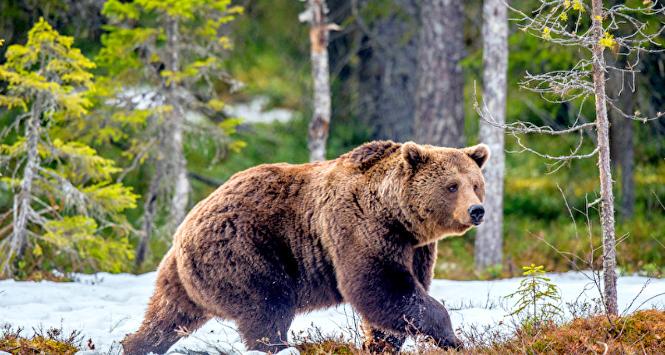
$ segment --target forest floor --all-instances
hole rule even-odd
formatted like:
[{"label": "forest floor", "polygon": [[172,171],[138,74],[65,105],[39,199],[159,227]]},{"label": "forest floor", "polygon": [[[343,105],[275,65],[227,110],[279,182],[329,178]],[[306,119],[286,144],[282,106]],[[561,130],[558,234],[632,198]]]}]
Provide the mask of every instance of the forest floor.
[{"label": "forest floor", "polygon": [[[120,353],[119,342],[125,334],[135,331],[140,323],[155,281],[155,272],[140,275],[99,273],[92,275],[77,275],[74,282],[39,282],[4,280],[0,281],[0,323],[8,323],[14,328],[23,327],[26,335],[56,327],[63,334],[79,331],[80,348],[89,349],[94,345],[95,353],[108,354]],[[436,299],[444,301],[450,312],[453,324],[461,334],[491,332],[509,334],[515,331],[516,320],[509,315],[514,303],[504,297],[517,289],[521,278],[513,278],[493,281],[464,281],[434,280],[430,292]],[[359,320],[348,305],[297,316],[290,329],[289,340],[293,342],[310,337],[331,337],[337,339],[343,338],[352,342],[359,342]],[[245,349],[232,322],[213,320],[172,347],[172,354],[196,350],[211,352],[242,353]],[[652,308],[665,309],[665,279],[652,279],[636,276],[622,276],[618,283],[620,311],[626,314],[639,309]],[[561,291],[562,307],[568,320],[575,314],[598,305],[598,291],[588,277],[581,273],[570,272],[559,274],[548,274]]]}]

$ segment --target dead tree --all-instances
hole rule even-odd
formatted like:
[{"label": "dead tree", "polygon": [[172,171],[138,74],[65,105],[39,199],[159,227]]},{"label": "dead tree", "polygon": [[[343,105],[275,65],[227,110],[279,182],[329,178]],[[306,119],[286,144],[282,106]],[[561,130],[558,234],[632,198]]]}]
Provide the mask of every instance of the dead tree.
[{"label": "dead tree", "polygon": [[[503,128],[495,125],[491,125],[481,120],[480,125],[480,141],[489,145],[492,152],[492,164],[485,167],[484,172],[486,183],[486,197],[484,203],[486,207],[486,222],[479,226],[475,240],[475,261],[476,269],[483,270],[490,266],[501,265],[502,260],[503,222],[503,198],[505,167],[505,133]],[[508,31],[507,8],[503,0],[485,0],[483,4],[483,99],[498,125],[505,125],[507,86],[508,46]]]},{"label": "dead tree", "polygon": [[[513,7],[509,8],[516,13],[516,20],[520,29],[552,43],[580,49],[581,58],[571,69],[538,74],[528,73],[520,85],[524,88],[540,94],[542,98],[555,103],[571,102],[579,107],[578,116],[569,128],[559,130],[549,126],[537,126],[528,122],[519,122],[504,124],[495,119],[487,104],[475,106],[484,121],[492,125],[506,129],[516,140],[522,151],[529,152],[554,161],[553,172],[559,169],[572,160],[597,156],[598,162],[600,191],[598,199],[589,203],[587,207],[600,206],[600,219],[603,245],[603,289],[601,294],[607,315],[618,314],[616,282],[616,250],[613,185],[610,164],[610,154],[608,108],[615,111],[624,119],[644,122],[662,117],[664,113],[658,113],[653,117],[644,117],[638,112],[626,112],[616,104],[615,98],[609,97],[606,92],[606,79],[609,72],[615,71],[628,78],[636,76],[641,53],[662,50],[656,40],[665,28],[661,26],[654,32],[644,18],[657,19],[662,24],[665,8],[657,6],[655,2],[645,1],[636,7],[620,4],[604,8],[602,0],[592,0],[590,4],[580,0],[540,0],[539,8],[527,14]],[[545,134],[557,136],[571,133],[580,135],[578,142],[567,155],[555,155],[535,150],[525,144],[519,137],[523,134]],[[591,96],[595,102],[595,119],[586,123],[581,114],[583,106]],[[626,67],[609,66],[605,59],[608,47],[616,56],[626,57]],[[595,135],[594,148],[588,152],[582,152],[585,135]],[[618,27],[623,28],[620,35]]]},{"label": "dead tree", "polygon": [[311,46],[310,51],[314,92],[313,103],[313,117],[309,124],[308,141],[308,146],[310,153],[310,161],[320,161],[325,160],[326,150],[326,143],[329,133],[329,129],[331,113],[331,101],[329,71],[328,45],[329,37],[329,31],[338,28],[333,24],[328,24],[326,15],[328,11],[326,5],[325,0],[309,0],[307,10],[300,15],[300,22],[310,22],[310,42]]}]

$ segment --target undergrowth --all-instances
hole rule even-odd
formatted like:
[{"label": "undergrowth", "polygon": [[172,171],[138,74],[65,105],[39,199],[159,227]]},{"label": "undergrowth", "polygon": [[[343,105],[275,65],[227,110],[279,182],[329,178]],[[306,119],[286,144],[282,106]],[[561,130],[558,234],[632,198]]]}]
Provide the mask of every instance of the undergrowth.
[{"label": "undergrowth", "polygon": [[33,335],[26,336],[22,327],[15,328],[8,324],[4,324],[0,329],[0,351],[7,352],[13,354],[27,355],[38,354],[58,354],[67,355],[74,354],[79,351],[82,340],[80,332],[76,331],[69,333],[64,333],[62,329],[52,328],[45,330],[38,328],[33,330]]},{"label": "undergrowth", "polygon": [[[426,343],[419,343],[414,349],[408,350],[403,354],[565,354],[585,354],[589,353],[604,354],[665,354],[665,311],[651,309],[638,311],[628,316],[609,318],[603,315],[599,315],[576,319],[560,325],[553,322],[545,322],[536,327],[531,323],[525,323],[510,337],[506,337],[497,332],[490,332],[490,338],[479,338],[471,331],[462,331],[462,338],[467,346],[462,350],[446,350],[435,348]],[[303,354],[370,354],[353,342],[332,338],[310,338],[302,340],[294,346]]]}]

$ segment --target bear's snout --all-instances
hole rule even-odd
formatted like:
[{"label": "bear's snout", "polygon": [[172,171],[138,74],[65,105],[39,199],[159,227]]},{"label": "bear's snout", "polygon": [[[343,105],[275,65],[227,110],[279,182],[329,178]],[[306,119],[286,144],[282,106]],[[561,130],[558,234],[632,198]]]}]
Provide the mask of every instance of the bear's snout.
[{"label": "bear's snout", "polygon": [[482,205],[476,204],[469,207],[468,212],[471,218],[471,222],[475,225],[479,225],[482,221],[485,213],[484,207]]}]

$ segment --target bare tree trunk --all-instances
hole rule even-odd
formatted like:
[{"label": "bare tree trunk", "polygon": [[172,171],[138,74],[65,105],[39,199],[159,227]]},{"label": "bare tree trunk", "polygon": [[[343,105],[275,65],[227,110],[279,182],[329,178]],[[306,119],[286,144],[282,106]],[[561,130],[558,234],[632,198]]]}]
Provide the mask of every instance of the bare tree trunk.
[{"label": "bare tree trunk", "polygon": [[[174,230],[182,221],[186,214],[191,187],[187,175],[187,163],[184,151],[183,128],[185,117],[185,112],[178,96],[177,87],[175,84],[171,84],[168,89],[169,93],[168,97],[173,110],[170,115],[168,124],[169,132],[166,137],[167,141],[165,142],[168,146],[168,150],[172,155],[165,158],[171,160],[169,167],[173,170],[165,173],[173,177],[172,195],[170,213],[169,229]],[[180,71],[179,50],[178,52],[179,38],[179,34],[178,23],[176,19],[171,19],[167,31],[169,51],[171,55],[169,62],[171,71],[176,72]]]},{"label": "bare tree trunk", "polygon": [[373,139],[388,139],[398,141],[413,139],[415,108],[415,96],[417,81],[419,10],[418,0],[391,0],[389,13],[366,19],[361,18],[358,6],[373,0],[351,0],[354,14],[363,34],[358,55],[360,61],[357,74],[358,87],[358,107],[356,111],[359,119],[364,120],[369,128]]},{"label": "bare tree trunk", "polygon": [[[491,266],[502,264],[503,200],[505,165],[505,155],[504,151],[505,141],[504,129],[489,124],[481,119],[480,124],[480,141],[488,145],[492,152],[492,163],[484,168],[486,186],[485,211],[485,222],[478,228],[475,241],[475,265],[478,270],[483,270]],[[508,37],[507,7],[503,0],[484,0],[483,9],[483,61],[484,65],[483,80],[484,85],[483,99],[494,120],[500,125],[505,124],[507,87]]]},{"label": "bare tree trunk", "polygon": [[422,143],[453,147],[460,147],[465,144],[464,133],[464,79],[460,63],[464,54],[463,31],[463,2],[454,0],[428,0],[423,2],[422,8],[420,12],[421,24],[418,57],[418,82],[416,94],[415,135],[417,142]]},{"label": "bare tree trunk", "polygon": [[144,209],[142,233],[135,255],[135,271],[139,271],[140,266],[142,265],[144,261],[149,248],[149,243],[154,227],[157,208],[157,201],[163,176],[164,165],[163,161],[156,161],[156,169],[151,179],[147,194],[144,203]]},{"label": "bare tree trunk", "polygon": [[326,150],[326,142],[328,137],[331,112],[331,102],[329,76],[328,47],[329,29],[326,19],[327,8],[324,0],[309,0],[308,4],[311,17],[310,22],[310,32],[312,76],[314,85],[313,116],[309,125],[308,146],[310,153],[310,161],[320,161],[325,160]]},{"label": "bare tree trunk", "polygon": [[174,154],[172,165],[174,169],[174,176],[175,178],[172,197],[171,201],[170,218],[171,229],[175,229],[183,220],[186,214],[191,188],[187,172],[186,159],[183,150],[183,134],[181,124],[177,124],[180,127],[174,128],[172,141]]},{"label": "bare tree trunk", "polygon": [[609,130],[609,124],[606,106],[604,48],[599,42],[603,36],[602,19],[602,0],[592,0],[592,28],[594,41],[592,50],[593,58],[593,76],[595,99],[598,153],[598,163],[600,179],[600,189],[601,221],[603,244],[603,268],[604,290],[604,301],[607,313],[613,315],[618,315],[616,280],[617,282],[616,267],[616,254],[614,208],[614,198],[612,188],[612,181],[610,159]]},{"label": "bare tree trunk", "polygon": [[29,215],[31,211],[30,203],[32,198],[32,191],[33,183],[39,164],[40,158],[38,152],[38,147],[40,131],[40,121],[42,100],[38,96],[26,125],[26,141],[27,159],[22,178],[19,193],[15,196],[13,210],[14,215],[13,230],[8,253],[3,264],[2,275],[10,277],[14,270],[12,264],[16,264],[23,258],[27,244],[28,223]]}]

